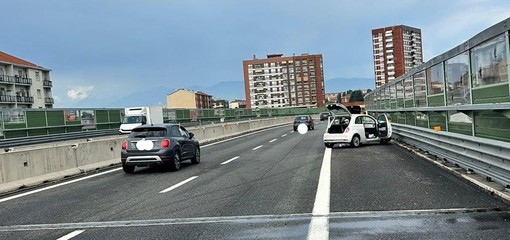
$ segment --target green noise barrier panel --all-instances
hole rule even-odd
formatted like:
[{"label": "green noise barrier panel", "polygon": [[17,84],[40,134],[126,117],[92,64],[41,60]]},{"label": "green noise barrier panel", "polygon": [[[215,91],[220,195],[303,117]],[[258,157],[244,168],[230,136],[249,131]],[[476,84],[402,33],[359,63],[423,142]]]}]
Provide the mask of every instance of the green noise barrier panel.
[{"label": "green noise barrier panel", "polygon": [[44,111],[27,111],[26,114],[27,127],[30,128],[41,127],[45,127],[47,126],[46,121],[46,112]]},{"label": "green noise barrier panel", "polygon": [[475,111],[474,115],[475,129],[475,136],[493,139],[503,141],[510,142],[510,118],[506,117],[503,112],[495,111]]},{"label": "green noise barrier panel", "polygon": [[48,126],[61,126],[65,125],[64,112],[62,111],[47,111],[46,114],[48,122]]}]

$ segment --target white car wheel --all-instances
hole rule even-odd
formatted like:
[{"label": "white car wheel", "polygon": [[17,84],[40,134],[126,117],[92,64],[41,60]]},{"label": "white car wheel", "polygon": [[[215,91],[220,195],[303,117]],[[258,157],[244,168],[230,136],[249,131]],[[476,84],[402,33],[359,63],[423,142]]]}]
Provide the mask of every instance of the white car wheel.
[{"label": "white car wheel", "polygon": [[360,143],[360,139],[358,135],[354,135],[352,138],[350,145],[353,147],[359,147]]}]

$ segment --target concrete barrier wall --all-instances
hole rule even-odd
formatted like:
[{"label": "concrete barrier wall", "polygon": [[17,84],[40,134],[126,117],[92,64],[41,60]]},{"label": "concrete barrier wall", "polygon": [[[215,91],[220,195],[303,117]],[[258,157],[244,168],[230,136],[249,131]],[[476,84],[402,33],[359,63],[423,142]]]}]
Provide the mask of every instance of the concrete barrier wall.
[{"label": "concrete barrier wall", "polygon": [[[45,181],[50,181],[111,165],[120,163],[120,153],[122,141],[126,138],[113,137],[108,139],[57,146],[40,147],[32,149],[0,153],[0,192],[15,190],[21,187],[39,184]],[[188,128],[189,131],[195,133],[195,138],[202,144],[239,135],[273,126],[291,123],[293,117],[280,117],[276,118],[244,121]]]}]

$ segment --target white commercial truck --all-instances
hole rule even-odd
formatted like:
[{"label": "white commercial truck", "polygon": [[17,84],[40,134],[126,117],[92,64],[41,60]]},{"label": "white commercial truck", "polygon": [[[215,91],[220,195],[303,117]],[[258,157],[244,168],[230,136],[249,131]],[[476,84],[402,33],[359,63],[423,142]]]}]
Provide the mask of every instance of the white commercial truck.
[{"label": "white commercial truck", "polygon": [[163,111],[161,106],[150,106],[148,107],[135,107],[125,108],[125,114],[120,126],[119,130],[119,134],[125,134],[130,133],[136,127],[140,126],[144,124],[163,124]]}]

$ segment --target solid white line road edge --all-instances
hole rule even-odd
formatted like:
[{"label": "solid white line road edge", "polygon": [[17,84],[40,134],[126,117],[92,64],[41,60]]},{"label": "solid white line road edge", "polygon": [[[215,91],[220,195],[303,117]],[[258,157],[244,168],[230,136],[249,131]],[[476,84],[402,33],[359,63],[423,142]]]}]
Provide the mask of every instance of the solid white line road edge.
[{"label": "solid white line road edge", "polygon": [[159,192],[160,193],[165,193],[175,189],[193,180],[197,178],[199,176],[194,176],[192,177],[191,177],[181,182],[170,187]]},{"label": "solid white line road edge", "polygon": [[331,172],[331,148],[325,148],[323,160],[320,173],[319,181],[313,209],[312,214],[312,219],[309,228],[307,239],[329,239],[329,224],[330,204],[330,194]]},{"label": "solid white line road edge", "polygon": [[0,199],[0,203],[3,202],[18,198],[36,193],[51,189],[70,184],[81,181],[98,176],[110,173],[116,171],[123,169],[121,168],[117,168],[115,169],[109,170],[107,171],[77,179],[66,182],[61,183],[50,186],[35,190],[15,195],[6,198]]}]

